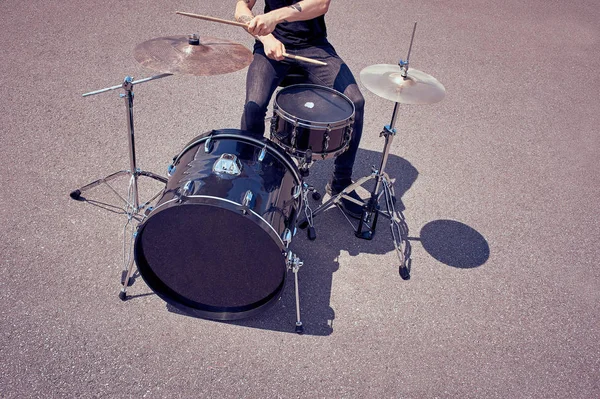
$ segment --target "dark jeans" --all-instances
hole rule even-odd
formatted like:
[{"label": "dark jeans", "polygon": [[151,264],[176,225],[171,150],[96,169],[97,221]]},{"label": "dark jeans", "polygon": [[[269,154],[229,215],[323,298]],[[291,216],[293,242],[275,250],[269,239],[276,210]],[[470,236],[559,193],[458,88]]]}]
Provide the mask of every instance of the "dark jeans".
[{"label": "dark jeans", "polygon": [[265,130],[265,119],[268,105],[274,92],[292,67],[296,69],[301,68],[307,76],[306,83],[310,83],[330,87],[344,94],[355,104],[355,119],[351,141],[349,149],[335,159],[334,177],[337,181],[350,179],[363,128],[364,99],[349,68],[337,54],[332,45],[328,44],[302,49],[286,49],[286,53],[307,57],[326,62],[327,67],[289,59],[280,62],[272,60],[266,57],[262,47],[256,46],[254,53],[254,59],[249,68],[246,83],[246,102],[240,128],[262,136]]}]

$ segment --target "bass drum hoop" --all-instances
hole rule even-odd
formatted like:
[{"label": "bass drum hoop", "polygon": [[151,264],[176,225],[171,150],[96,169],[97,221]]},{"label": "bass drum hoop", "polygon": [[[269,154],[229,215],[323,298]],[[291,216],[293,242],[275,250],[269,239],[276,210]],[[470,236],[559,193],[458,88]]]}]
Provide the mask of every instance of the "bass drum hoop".
[{"label": "bass drum hoop", "polygon": [[241,306],[229,307],[214,306],[197,302],[185,297],[166,285],[156,274],[147,261],[141,243],[146,222],[151,220],[151,216],[167,210],[175,206],[185,206],[204,205],[222,208],[238,214],[242,206],[232,201],[216,197],[202,196],[185,197],[186,202],[180,204],[177,199],[170,200],[156,207],[150,216],[145,219],[138,229],[134,247],[134,254],[136,265],[143,270],[140,274],[148,286],[163,300],[172,306],[186,313],[207,319],[223,321],[244,319],[262,312],[272,306],[280,296],[285,286],[287,274],[285,271],[286,267],[286,249],[281,239],[270,224],[264,220],[261,216],[250,210],[246,216],[251,218],[257,225],[273,238],[278,238],[273,240],[278,245],[282,252],[282,265],[284,269],[282,281],[276,289],[264,298],[253,303]]},{"label": "bass drum hoop", "polygon": [[183,155],[192,148],[201,143],[213,138],[217,139],[234,139],[240,141],[245,141],[253,144],[259,147],[266,147],[268,151],[284,164],[288,170],[292,173],[297,184],[301,184],[302,180],[296,165],[280,145],[270,140],[264,139],[264,141],[247,136],[233,133],[228,133],[228,129],[222,130],[214,130],[205,136],[195,138],[187,144],[184,148],[173,160],[172,166],[175,166]]}]

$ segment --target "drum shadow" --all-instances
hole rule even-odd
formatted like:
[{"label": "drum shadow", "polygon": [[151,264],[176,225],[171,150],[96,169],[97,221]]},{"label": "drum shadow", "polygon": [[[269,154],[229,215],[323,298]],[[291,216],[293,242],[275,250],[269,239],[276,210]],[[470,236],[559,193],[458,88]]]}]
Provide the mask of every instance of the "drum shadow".
[{"label": "drum shadow", "polygon": [[[345,217],[335,206],[317,215],[314,221],[318,239],[311,241],[307,238],[306,231],[299,229],[291,244],[291,249],[304,263],[298,272],[301,314],[305,335],[325,336],[332,335],[334,328],[335,312],[331,305],[331,298],[333,275],[339,268],[339,257],[343,252],[355,257],[361,254],[387,254],[394,250],[386,218],[380,218],[376,236],[371,241],[355,238],[353,230]],[[234,321],[223,321],[223,323],[239,326],[282,332],[294,333],[296,317],[294,275],[289,270],[281,299],[266,311],[250,318]],[[387,164],[386,171],[395,182],[394,187],[398,203],[401,203],[401,196],[408,191],[418,176],[417,170],[406,160],[398,156],[390,155]],[[322,193],[333,170],[333,159],[315,162],[306,181]],[[371,165],[379,165],[382,153],[359,149],[354,174],[356,178],[371,174]],[[167,304],[168,311],[191,317],[195,316]],[[313,210],[328,197],[319,201],[309,200]],[[366,188],[371,190],[372,186],[368,183]]]},{"label": "drum shadow", "polygon": [[[302,321],[307,335],[325,336],[332,335],[334,328],[335,312],[330,303],[332,289],[333,275],[339,268],[339,258],[343,251],[352,256],[363,254],[383,255],[395,251],[389,231],[386,218],[380,219],[376,234],[373,240],[369,241],[356,238],[346,218],[334,207],[315,217],[315,227],[317,231],[317,238],[314,242],[307,239],[304,231],[299,230],[291,245],[294,252],[303,260],[304,264],[299,273],[299,284]],[[490,249],[487,241],[479,232],[463,223],[451,220],[438,220],[427,223],[421,230],[420,237],[409,236],[410,241],[420,242],[427,253],[437,260],[451,267],[466,269],[478,267],[486,263],[490,255]],[[283,332],[294,332],[295,312],[295,304],[293,274],[289,273],[285,289],[281,299],[273,308],[253,318],[226,323],[245,327],[256,328]],[[404,209],[401,199],[418,177],[418,172],[406,159],[390,154],[385,170],[394,182],[394,188],[397,200],[397,207]],[[333,160],[317,161],[306,180],[318,190],[322,191],[330,177],[333,169]],[[355,164],[355,179],[369,174],[373,165],[379,166],[381,153],[360,149]],[[371,191],[372,182],[364,187]],[[319,205],[311,200],[311,206]]]}]

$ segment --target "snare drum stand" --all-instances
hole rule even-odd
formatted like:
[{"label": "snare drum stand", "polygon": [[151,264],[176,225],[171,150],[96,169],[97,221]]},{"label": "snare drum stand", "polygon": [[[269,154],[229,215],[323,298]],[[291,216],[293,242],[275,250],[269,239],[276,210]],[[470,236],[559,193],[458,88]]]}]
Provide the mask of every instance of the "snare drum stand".
[{"label": "snare drum stand", "polygon": [[310,205],[308,198],[308,192],[312,193],[312,198],[317,201],[322,198],[321,194],[311,185],[304,180],[309,176],[309,169],[312,165],[312,151],[308,149],[305,158],[298,161],[299,172],[303,180],[302,185],[302,189],[303,209],[300,211],[304,213],[304,217],[302,220],[306,221],[308,228],[308,236],[309,240],[314,241],[316,238],[316,232],[314,227],[313,218],[314,213]]},{"label": "snare drum stand", "polygon": [[[342,210],[344,215],[353,227],[356,237],[363,239],[371,240],[374,236],[379,214],[390,220],[390,227],[395,249],[400,261],[399,274],[405,280],[410,279],[411,253],[411,247],[408,237],[408,227],[403,214],[401,210],[396,208],[396,199],[391,179],[385,171],[391,145],[396,132],[395,126],[399,102],[395,102],[391,123],[385,126],[379,136],[386,138],[381,163],[379,169],[373,168],[371,175],[363,177],[347,187],[338,194],[333,196],[327,201],[313,211],[310,216],[300,222],[300,227],[306,227],[308,221],[312,227],[312,217],[320,213],[335,204],[339,207],[342,199],[361,205],[363,210],[358,226],[356,228]],[[347,194],[373,179],[375,180],[375,185],[370,194],[370,199],[360,202]],[[380,203],[382,196],[385,202],[385,210],[381,210]]]},{"label": "snare drum stand", "polygon": [[[120,97],[125,99],[126,108],[127,108],[129,156],[130,160],[130,169],[116,172],[88,184],[71,192],[70,197],[75,200],[83,201],[87,200],[81,194],[90,189],[102,184],[106,184],[122,201],[124,205],[124,212],[127,216],[127,221],[124,227],[124,265],[121,282],[122,287],[119,296],[121,300],[126,300],[126,290],[130,282],[133,269],[134,259],[132,255],[133,249],[133,239],[135,236],[135,232],[132,233],[131,241],[129,251],[126,250],[127,238],[127,226],[134,220],[139,221],[139,217],[142,211],[152,203],[160,194],[162,190],[155,194],[151,199],[140,205],[138,187],[138,176],[146,176],[165,184],[167,183],[167,179],[156,174],[138,169],[136,164],[134,134],[133,109],[133,87],[134,85],[161,78],[172,75],[168,73],[166,73],[135,81],[129,75],[125,78],[122,84],[84,94],[82,95],[85,97],[114,90],[121,88],[125,90],[125,94],[120,94]],[[127,199],[120,195],[108,182],[125,175],[130,176]]]}]

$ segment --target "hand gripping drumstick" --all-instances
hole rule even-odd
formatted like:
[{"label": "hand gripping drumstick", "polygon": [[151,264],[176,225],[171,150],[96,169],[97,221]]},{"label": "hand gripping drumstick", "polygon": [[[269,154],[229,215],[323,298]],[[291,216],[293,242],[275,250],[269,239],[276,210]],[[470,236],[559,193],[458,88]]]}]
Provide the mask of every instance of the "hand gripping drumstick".
[{"label": "hand gripping drumstick", "polygon": [[[213,17],[190,13],[177,11],[174,13],[181,15],[199,19],[215,22],[247,28],[247,24],[239,22],[227,20],[222,19]],[[285,53],[282,55],[287,58],[293,59],[310,63],[317,65],[327,65],[327,63],[309,58]]]}]

